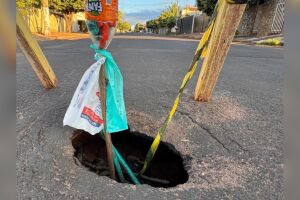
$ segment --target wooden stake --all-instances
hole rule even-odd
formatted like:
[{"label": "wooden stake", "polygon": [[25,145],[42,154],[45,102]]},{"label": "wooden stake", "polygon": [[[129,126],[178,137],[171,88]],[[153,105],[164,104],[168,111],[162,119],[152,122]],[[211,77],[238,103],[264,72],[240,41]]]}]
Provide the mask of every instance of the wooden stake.
[{"label": "wooden stake", "polygon": [[99,79],[100,95],[101,107],[102,111],[103,123],[103,129],[106,143],[107,155],[107,159],[110,173],[110,177],[115,180],[116,180],[115,169],[113,160],[114,156],[112,149],[112,145],[111,136],[110,134],[106,132],[107,126],[106,121],[107,123],[106,116],[106,86],[105,69],[105,65],[104,63],[101,67],[99,75]]},{"label": "wooden stake", "polygon": [[234,37],[237,28],[244,12],[246,4],[230,4],[225,1],[222,1],[216,20],[214,29],[212,33],[210,41],[208,45],[208,49],[206,57],[204,59],[203,63],[197,84],[195,90],[194,99],[200,101],[209,101],[221,70],[229,49],[231,43]]},{"label": "wooden stake", "polygon": [[43,85],[46,89],[50,89],[56,87],[57,83],[56,75],[54,73],[51,67],[43,53],[39,45],[32,35],[29,29],[25,23],[21,15],[17,11],[16,18],[17,26],[16,26],[18,45],[19,43],[20,48],[31,65],[36,74]]}]

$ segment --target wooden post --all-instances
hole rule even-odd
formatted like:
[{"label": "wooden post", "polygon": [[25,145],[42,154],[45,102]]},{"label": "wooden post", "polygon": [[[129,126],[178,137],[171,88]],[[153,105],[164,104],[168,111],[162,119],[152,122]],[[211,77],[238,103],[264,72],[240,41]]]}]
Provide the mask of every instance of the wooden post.
[{"label": "wooden post", "polygon": [[16,17],[17,27],[16,25],[17,39],[20,48],[31,65],[36,74],[43,85],[46,89],[54,88],[57,84],[57,80],[55,75],[51,67],[43,53],[38,43],[34,38],[31,33],[29,29],[25,23],[21,15],[17,12]]},{"label": "wooden post", "polygon": [[103,121],[103,128],[106,145],[107,155],[107,159],[110,173],[110,177],[115,180],[116,180],[115,169],[113,160],[114,156],[113,152],[112,147],[111,135],[106,131],[107,126],[106,113],[106,86],[105,69],[105,65],[104,63],[101,67],[99,77],[100,98],[101,104],[102,113]]},{"label": "wooden post", "polygon": [[246,4],[230,4],[225,1],[222,1],[216,20],[215,24],[208,47],[207,54],[204,59],[203,63],[197,84],[195,90],[194,99],[200,101],[209,101],[212,95],[212,93],[220,73],[231,43],[234,37],[237,28],[244,12]]}]

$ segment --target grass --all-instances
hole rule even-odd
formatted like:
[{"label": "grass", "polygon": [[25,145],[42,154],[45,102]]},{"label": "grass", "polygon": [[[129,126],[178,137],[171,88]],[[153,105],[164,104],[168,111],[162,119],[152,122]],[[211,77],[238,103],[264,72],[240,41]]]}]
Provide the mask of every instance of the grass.
[{"label": "grass", "polygon": [[258,45],[262,45],[277,46],[282,46],[284,45],[279,38],[269,38],[271,39],[262,40],[255,43]]}]

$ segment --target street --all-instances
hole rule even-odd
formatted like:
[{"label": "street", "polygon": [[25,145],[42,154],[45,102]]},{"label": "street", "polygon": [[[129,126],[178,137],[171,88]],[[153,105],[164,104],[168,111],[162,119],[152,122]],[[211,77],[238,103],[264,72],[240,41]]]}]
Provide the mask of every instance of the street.
[{"label": "street", "polygon": [[[188,183],[172,188],[156,188],[146,185],[139,186],[117,183],[107,177],[101,177],[81,166],[76,165],[73,158],[74,151],[70,139],[74,129],[62,126],[63,117],[81,77],[86,69],[94,62],[94,52],[89,47],[91,39],[73,40],[75,41],[57,40],[39,42],[58,79],[58,87],[48,91],[44,89],[20,50],[17,51],[17,126],[17,187],[19,199],[196,199],[283,199],[284,136],[283,125],[283,48],[262,47],[232,44],[213,94],[213,99],[206,103],[194,102],[193,97],[194,90],[199,73],[199,68],[185,90],[177,112],[164,140],[174,145],[184,158],[188,158],[186,165],[189,175]],[[154,136],[168,113],[176,96],[183,77],[187,71],[198,43],[194,40],[158,38],[137,34],[114,38],[109,48],[119,66],[124,78],[124,93],[130,129]]]}]

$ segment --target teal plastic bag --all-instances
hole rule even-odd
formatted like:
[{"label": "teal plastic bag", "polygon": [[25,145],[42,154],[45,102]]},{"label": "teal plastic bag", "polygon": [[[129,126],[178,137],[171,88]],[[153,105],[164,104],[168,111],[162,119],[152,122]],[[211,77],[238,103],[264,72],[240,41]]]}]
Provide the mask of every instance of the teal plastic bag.
[{"label": "teal plastic bag", "polygon": [[125,106],[123,94],[123,78],[118,66],[114,60],[112,56],[108,51],[104,50],[97,49],[94,45],[91,45],[91,48],[95,50],[96,53],[95,58],[97,60],[101,58],[102,55],[105,59],[106,73],[106,79],[108,80],[106,94],[106,103],[107,107],[106,111],[107,129],[107,133],[112,133],[122,131],[128,129],[128,126]]}]

